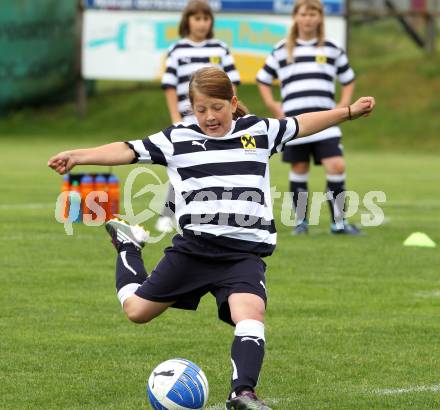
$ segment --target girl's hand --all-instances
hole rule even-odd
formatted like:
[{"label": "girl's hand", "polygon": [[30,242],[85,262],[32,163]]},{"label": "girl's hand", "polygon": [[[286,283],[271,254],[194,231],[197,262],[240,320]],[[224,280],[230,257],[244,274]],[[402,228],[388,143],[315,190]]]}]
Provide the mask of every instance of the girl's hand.
[{"label": "girl's hand", "polygon": [[66,151],[57,154],[51,158],[50,158],[48,162],[48,166],[61,175],[65,174],[71,170],[75,165],[74,157],[71,151]]},{"label": "girl's hand", "polygon": [[361,97],[355,102],[349,106],[348,105],[349,113],[349,117],[351,114],[351,119],[356,119],[362,116],[368,116],[373,110],[375,105],[375,101],[374,97]]}]

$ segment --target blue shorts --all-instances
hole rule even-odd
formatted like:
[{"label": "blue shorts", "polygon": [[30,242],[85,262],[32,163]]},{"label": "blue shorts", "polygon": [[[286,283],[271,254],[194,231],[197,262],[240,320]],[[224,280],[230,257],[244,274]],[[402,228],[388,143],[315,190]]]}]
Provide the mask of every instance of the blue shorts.
[{"label": "blue shorts", "polygon": [[324,159],[336,156],[343,156],[343,149],[340,142],[341,138],[339,137],[332,138],[313,142],[295,145],[285,145],[283,152],[283,161],[294,164],[300,162],[310,162],[310,157],[313,157],[315,165],[320,165],[322,159]]},{"label": "blue shorts", "polygon": [[165,249],[164,256],[148,278],[136,291],[136,295],[147,300],[158,302],[167,302],[176,301],[171,307],[190,310],[196,310],[201,299],[208,291],[216,298],[218,310],[218,317],[225,322],[233,325],[227,297],[234,293],[250,293],[260,296],[267,303],[265,279],[265,271],[266,265],[260,257],[249,253],[235,252],[204,243],[195,236],[185,235],[176,235],[173,239],[173,246]]}]

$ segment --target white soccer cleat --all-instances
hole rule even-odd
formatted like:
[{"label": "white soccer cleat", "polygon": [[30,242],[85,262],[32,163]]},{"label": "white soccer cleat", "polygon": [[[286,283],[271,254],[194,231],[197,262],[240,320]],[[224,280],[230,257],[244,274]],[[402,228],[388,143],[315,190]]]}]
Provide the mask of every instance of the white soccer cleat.
[{"label": "white soccer cleat", "polygon": [[110,234],[114,247],[119,251],[121,244],[131,243],[135,245],[139,249],[143,248],[145,244],[149,238],[149,232],[145,230],[142,226],[138,225],[132,226],[128,224],[124,221],[116,218],[114,218],[106,222],[106,231]]}]

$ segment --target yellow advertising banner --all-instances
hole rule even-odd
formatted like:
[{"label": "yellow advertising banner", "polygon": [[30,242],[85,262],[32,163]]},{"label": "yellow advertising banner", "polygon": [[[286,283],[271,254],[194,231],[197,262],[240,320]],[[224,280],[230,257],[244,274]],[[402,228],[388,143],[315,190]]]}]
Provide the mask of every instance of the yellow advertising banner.
[{"label": "yellow advertising banner", "polygon": [[[163,71],[164,63],[168,48],[179,39],[177,28],[180,14],[168,12],[141,12],[105,10],[87,10],[85,13],[83,39],[83,77],[90,79],[109,79],[150,80],[159,79]],[[232,52],[243,83],[254,83],[257,71],[263,66],[266,57],[272,50],[275,44],[286,36],[291,23],[291,17],[284,15],[231,14],[217,13],[215,24],[215,37],[225,42]],[[345,48],[345,19],[339,16],[327,16],[326,21],[327,31],[331,40]]]}]

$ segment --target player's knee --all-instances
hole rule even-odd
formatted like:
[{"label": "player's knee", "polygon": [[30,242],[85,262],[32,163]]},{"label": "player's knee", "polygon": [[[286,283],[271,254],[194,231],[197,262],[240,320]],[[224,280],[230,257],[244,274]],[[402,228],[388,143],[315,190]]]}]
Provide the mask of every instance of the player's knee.
[{"label": "player's knee", "polygon": [[261,303],[249,304],[242,305],[238,308],[231,309],[231,318],[234,323],[237,323],[243,320],[255,320],[264,323],[265,311],[265,306],[263,301],[261,299]]},{"label": "player's knee", "polygon": [[335,174],[339,174],[340,175],[345,173],[345,166],[344,162],[339,162],[335,164],[334,171]]},{"label": "player's knee", "polygon": [[147,315],[146,312],[134,303],[129,303],[131,302],[127,300],[124,304],[124,311],[126,315],[129,320],[135,323],[141,324],[148,323],[151,319],[150,315]]},{"label": "player's knee", "polygon": [[142,312],[130,311],[131,312],[126,312],[126,315],[129,320],[135,323],[140,324],[145,324],[151,321],[151,317],[144,315],[146,314]]},{"label": "player's knee", "polygon": [[300,162],[292,164],[291,165],[291,169],[294,173],[302,175],[302,174],[306,174],[309,170],[309,163],[307,162]]},{"label": "player's knee", "polygon": [[327,160],[323,160],[323,165],[325,166],[326,172],[331,174],[334,175],[340,175],[345,173],[345,162],[343,158],[341,157],[334,157],[336,158],[331,158]]},{"label": "player's knee", "polygon": [[144,317],[143,315],[139,314],[136,312],[126,312],[126,315],[128,319],[132,322],[139,324],[144,324],[148,322],[149,320],[149,319]]}]

